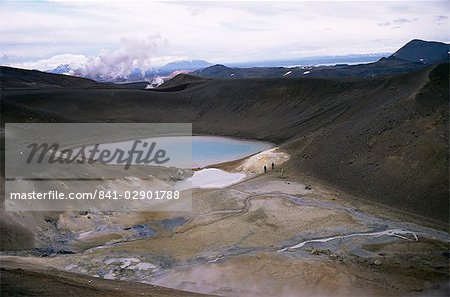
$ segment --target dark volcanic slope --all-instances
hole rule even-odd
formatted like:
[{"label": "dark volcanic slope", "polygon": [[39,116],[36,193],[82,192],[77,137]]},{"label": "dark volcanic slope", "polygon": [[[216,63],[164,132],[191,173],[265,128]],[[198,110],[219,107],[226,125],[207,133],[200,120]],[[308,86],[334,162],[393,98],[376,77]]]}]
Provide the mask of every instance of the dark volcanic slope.
[{"label": "dark volcanic slope", "polygon": [[0,69],[0,89],[30,89],[53,88],[91,88],[100,87],[104,85],[92,80],[84,78],[62,75],[48,73],[32,70],[27,70],[1,66]]},{"label": "dark volcanic slope", "polygon": [[343,81],[310,78],[300,79],[203,80],[186,76],[177,77],[175,82],[158,91],[113,89],[70,89],[10,90],[2,91],[2,122],[33,121],[79,122],[94,121],[121,122],[193,122],[194,133],[217,134],[262,139],[282,144],[290,151],[293,157],[288,169],[294,172],[304,172],[363,197],[448,222],[448,63],[418,72],[370,79],[355,79]]},{"label": "dark volcanic slope", "polygon": [[81,296],[86,297],[97,297],[101,296],[116,297],[133,297],[137,296],[158,297],[200,297],[205,295],[140,283],[113,280],[109,280],[45,268],[35,264],[23,263],[18,258],[9,260],[8,259],[0,261],[0,295],[4,297],[34,296],[39,297],[51,297],[56,296],[77,297]]}]

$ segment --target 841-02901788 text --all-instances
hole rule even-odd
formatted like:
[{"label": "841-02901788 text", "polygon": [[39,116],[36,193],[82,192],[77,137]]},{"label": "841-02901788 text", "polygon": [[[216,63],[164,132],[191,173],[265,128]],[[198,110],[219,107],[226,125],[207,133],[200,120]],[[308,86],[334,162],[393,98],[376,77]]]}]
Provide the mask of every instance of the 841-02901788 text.
[{"label": "841-02901788 text", "polygon": [[132,200],[178,200],[180,197],[180,191],[160,190],[154,190],[140,191],[136,190],[123,192],[114,190],[115,191],[107,190],[96,190],[92,192],[73,192],[67,193],[56,191],[38,192],[34,191],[28,192],[11,192],[9,196],[10,200],[63,200],[93,200],[97,199],[102,200],[117,200],[121,199]]},{"label": "841-02901788 text", "polygon": [[156,200],[172,200],[172,199],[176,200],[180,198],[180,191],[161,191],[163,190],[155,191],[139,191],[135,190],[133,191],[124,191],[123,194],[117,191],[99,191],[99,199],[123,199],[142,200],[146,199],[151,200],[151,199]]}]

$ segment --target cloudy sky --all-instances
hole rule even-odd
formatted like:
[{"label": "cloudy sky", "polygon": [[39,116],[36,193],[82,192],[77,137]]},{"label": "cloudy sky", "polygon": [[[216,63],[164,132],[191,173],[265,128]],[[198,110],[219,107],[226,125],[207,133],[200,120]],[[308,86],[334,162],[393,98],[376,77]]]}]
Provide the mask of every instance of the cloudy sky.
[{"label": "cloudy sky", "polygon": [[92,69],[100,67],[104,71],[111,71],[119,65],[121,70],[125,72],[134,67],[154,67],[173,60],[188,58],[207,60],[214,63],[235,62],[360,53],[392,52],[413,38],[450,42],[448,13],[450,8],[449,1],[380,1],[280,2],[216,2],[96,1],[0,1],[0,64],[43,70],[53,68],[62,63],[91,65]]}]

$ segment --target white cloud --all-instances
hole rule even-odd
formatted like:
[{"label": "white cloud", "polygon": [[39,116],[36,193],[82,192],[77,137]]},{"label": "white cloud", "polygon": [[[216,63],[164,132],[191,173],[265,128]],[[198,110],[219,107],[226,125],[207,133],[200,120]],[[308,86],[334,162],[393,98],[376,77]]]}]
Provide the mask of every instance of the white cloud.
[{"label": "white cloud", "polygon": [[118,50],[112,51],[105,51],[97,56],[88,58],[84,65],[73,74],[79,74],[83,76],[109,78],[126,77],[135,69],[139,69],[144,70],[153,68],[151,57],[156,55],[158,44],[161,40],[161,36],[156,35],[152,36],[149,36],[144,40],[132,38],[123,38],[121,41],[121,46]]}]

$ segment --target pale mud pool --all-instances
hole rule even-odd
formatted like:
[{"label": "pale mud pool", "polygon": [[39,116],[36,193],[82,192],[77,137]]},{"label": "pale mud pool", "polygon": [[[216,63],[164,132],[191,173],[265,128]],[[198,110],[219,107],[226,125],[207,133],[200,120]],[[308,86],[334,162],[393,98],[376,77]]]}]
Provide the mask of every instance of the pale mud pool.
[{"label": "pale mud pool", "polygon": [[194,172],[192,177],[180,182],[175,185],[175,190],[183,190],[191,188],[221,188],[229,186],[242,180],[247,176],[243,173],[232,173],[222,170],[214,168],[208,168]]}]

